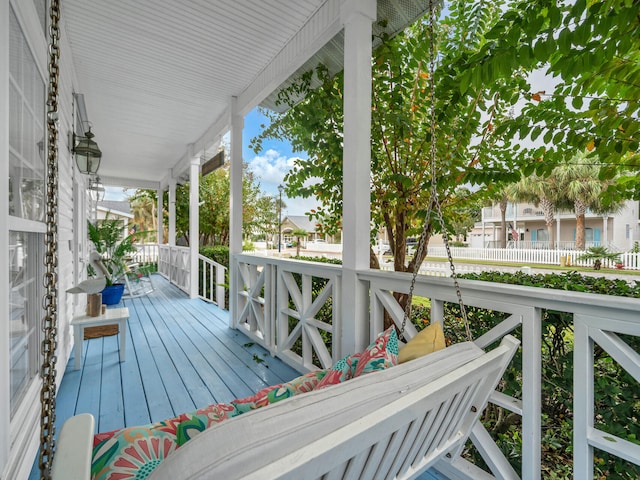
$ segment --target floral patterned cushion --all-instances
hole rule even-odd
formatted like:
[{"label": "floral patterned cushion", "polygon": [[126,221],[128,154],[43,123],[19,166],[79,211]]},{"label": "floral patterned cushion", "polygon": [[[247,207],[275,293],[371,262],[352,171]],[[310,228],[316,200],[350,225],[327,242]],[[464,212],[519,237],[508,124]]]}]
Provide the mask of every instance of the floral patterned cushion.
[{"label": "floral patterned cushion", "polygon": [[393,326],[380,334],[367,348],[362,354],[358,360],[354,374],[354,378],[369,373],[385,369],[398,364],[398,340],[395,328]]},{"label": "floral patterned cushion", "polygon": [[119,430],[95,435],[91,473],[93,480],[145,479],[164,458],[196,435],[212,425],[226,419],[231,418],[239,414],[234,406],[225,404],[213,404],[194,412],[182,414],[177,417],[167,420],[146,425],[126,428]]},{"label": "floral patterned cushion", "polygon": [[314,390],[327,374],[327,370],[317,370],[298,377],[288,382],[264,388],[254,395],[241,399],[236,399],[231,402],[235,407],[239,413],[244,413],[285,399],[301,393],[305,393]]},{"label": "floral patterned cushion", "polygon": [[317,386],[316,389],[320,389],[328,386],[337,384],[350,379],[354,377],[357,364],[361,355],[360,352],[352,355],[347,355],[333,365],[327,372],[327,373]]}]

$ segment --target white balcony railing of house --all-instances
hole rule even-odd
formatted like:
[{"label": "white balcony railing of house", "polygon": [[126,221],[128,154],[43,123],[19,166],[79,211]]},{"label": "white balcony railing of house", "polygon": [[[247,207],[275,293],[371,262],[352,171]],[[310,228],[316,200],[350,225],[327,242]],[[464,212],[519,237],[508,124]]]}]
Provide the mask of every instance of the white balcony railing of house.
[{"label": "white balcony railing of house", "polygon": [[[491,248],[481,248],[451,247],[451,252],[454,260],[461,261],[467,259],[477,261],[522,263],[527,264],[531,263],[538,264],[559,265],[563,264],[567,264],[584,267],[592,267],[595,260],[576,260],[586,252],[569,249],[525,249],[515,248],[511,249]],[[620,254],[619,261],[603,262],[603,267],[614,268],[616,263],[621,263],[624,269],[640,270],[640,253],[625,252]],[[447,259],[446,247],[434,246],[429,246],[427,256]]]},{"label": "white balcony railing of house", "polygon": [[[640,464],[640,447],[594,427],[594,347],[596,343],[636,379],[640,381],[640,356],[619,335],[640,336],[640,301],[634,299],[474,281],[460,281],[466,305],[508,313],[506,320],[474,340],[483,349],[521,326],[523,351],[522,398],[517,399],[495,392],[492,402],[522,417],[522,472],[515,472],[482,425],[475,426],[472,438],[488,465],[503,478],[541,478],[542,310],[547,309],[572,314],[574,334],[574,378],[573,385],[574,413],[573,466],[576,480],[592,480],[594,467],[593,449],[597,448],[636,464]],[[340,267],[239,254],[232,259],[232,268],[236,269],[236,297],[238,313],[234,326],[301,371],[326,366],[341,357],[339,350],[341,329],[336,314],[341,308],[340,286],[341,272]],[[403,273],[368,270],[358,273],[359,279],[370,287],[370,336],[382,331],[385,311],[400,326],[403,314],[391,292],[408,292],[410,275]],[[432,320],[442,321],[445,302],[458,302],[450,278],[438,278],[420,275],[416,283],[415,294],[431,299]],[[467,465],[470,478],[485,478],[474,465]],[[411,324],[406,330],[408,337],[416,333]]]}]

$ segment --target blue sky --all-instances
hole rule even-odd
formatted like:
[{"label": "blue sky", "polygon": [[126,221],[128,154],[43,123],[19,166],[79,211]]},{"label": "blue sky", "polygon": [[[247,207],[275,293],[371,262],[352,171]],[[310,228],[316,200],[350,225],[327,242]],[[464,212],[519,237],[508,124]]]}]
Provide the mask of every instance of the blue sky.
[{"label": "blue sky", "polygon": [[[243,157],[249,168],[257,177],[262,191],[267,195],[278,195],[278,184],[284,184],[283,179],[292,166],[295,158],[306,158],[306,154],[302,152],[293,152],[290,143],[286,141],[270,140],[263,142],[263,150],[256,155],[249,147],[250,140],[261,132],[261,125],[267,123],[268,119],[256,109],[246,114],[243,135]],[[286,206],[283,210],[283,215],[303,215],[311,209],[317,207],[316,199],[289,198],[283,193],[283,202]],[[121,188],[115,187],[106,187],[106,200],[123,200],[129,194]]]}]

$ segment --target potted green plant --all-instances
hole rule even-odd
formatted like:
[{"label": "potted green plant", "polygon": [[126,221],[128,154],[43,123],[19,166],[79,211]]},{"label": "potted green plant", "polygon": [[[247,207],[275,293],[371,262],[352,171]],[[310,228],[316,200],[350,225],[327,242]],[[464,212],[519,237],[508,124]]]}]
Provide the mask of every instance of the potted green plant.
[{"label": "potted green plant", "polygon": [[109,218],[108,213],[105,219],[94,224],[88,221],[88,228],[89,240],[93,243],[95,250],[101,257],[101,262],[104,267],[103,272],[98,272],[90,265],[90,276],[105,274],[106,286],[102,293],[102,303],[111,305],[119,303],[124,291],[123,277],[126,273],[128,258],[137,251],[133,244],[134,240],[134,234],[124,235],[123,230],[123,224],[121,220]]}]

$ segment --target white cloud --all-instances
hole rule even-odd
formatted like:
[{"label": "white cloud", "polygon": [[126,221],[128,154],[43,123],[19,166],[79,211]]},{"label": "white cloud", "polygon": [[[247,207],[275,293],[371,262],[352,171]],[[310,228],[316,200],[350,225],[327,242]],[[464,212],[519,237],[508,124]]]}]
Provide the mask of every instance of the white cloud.
[{"label": "white cloud", "polygon": [[[278,185],[283,184],[283,180],[286,174],[290,171],[298,157],[288,157],[273,149],[269,149],[261,155],[257,155],[248,162],[248,167],[256,176],[261,185],[262,190],[269,195],[278,195]],[[317,208],[318,202],[316,198],[289,198],[285,195],[282,202],[286,205],[283,212],[284,215],[303,215],[312,209]]]},{"label": "white cloud", "polygon": [[283,198],[283,203],[285,206],[283,209],[283,216],[292,215],[304,215],[312,209],[316,209],[318,206],[318,202],[315,197],[309,198],[302,198],[299,197],[295,198]]},{"label": "white cloud", "polygon": [[257,155],[248,162],[249,168],[261,181],[267,184],[277,184],[281,183],[283,178],[292,167],[294,163],[299,157],[287,157],[281,154],[277,151],[273,149],[269,149],[262,155]]}]

